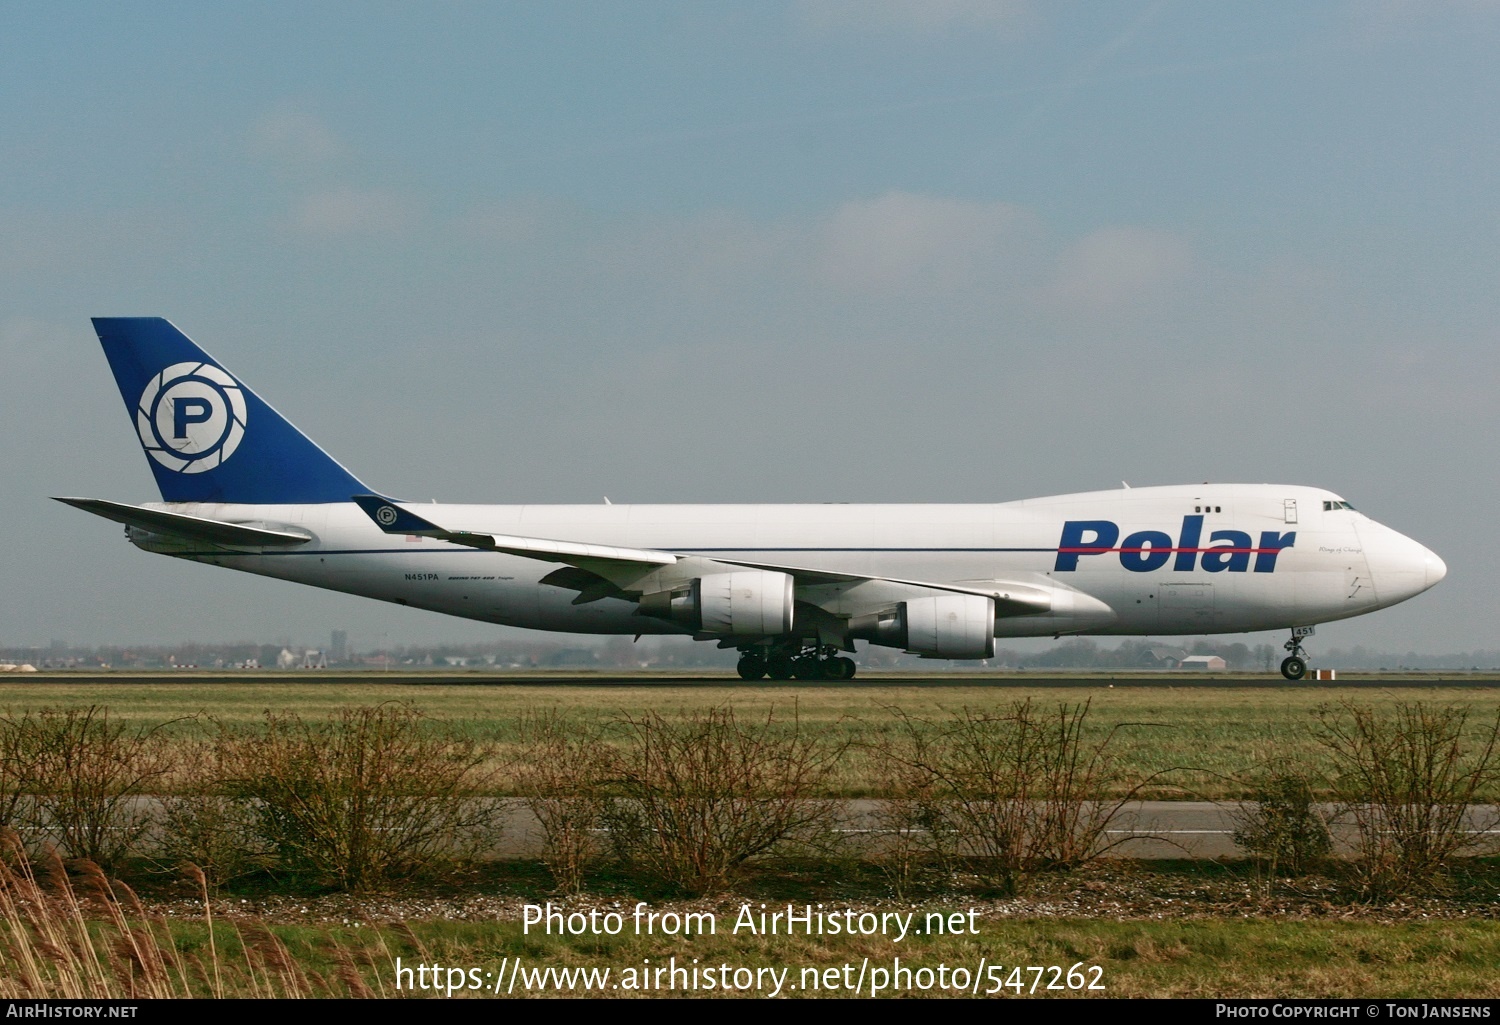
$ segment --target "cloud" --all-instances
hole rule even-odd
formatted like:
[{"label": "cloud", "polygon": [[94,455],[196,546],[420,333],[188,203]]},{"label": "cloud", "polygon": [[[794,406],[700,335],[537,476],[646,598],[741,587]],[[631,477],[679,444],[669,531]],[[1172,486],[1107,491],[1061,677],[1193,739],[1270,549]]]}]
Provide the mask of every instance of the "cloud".
[{"label": "cloud", "polygon": [[1030,0],[800,0],[795,8],[802,23],[819,31],[839,31],[851,29],[869,32],[914,32],[926,35],[936,35],[972,29],[981,29],[1003,35],[1019,34],[1035,18]]},{"label": "cloud", "polygon": [[[670,307],[679,312],[699,301],[717,318],[727,316],[726,302],[750,316],[766,317],[764,296],[777,295],[776,310],[812,307],[836,322],[839,315],[918,315],[908,300],[933,300],[921,308],[974,324],[992,321],[998,310],[1079,328],[1081,321],[1112,323],[1120,311],[1153,308],[1182,298],[1182,285],[1190,279],[1205,284],[1214,272],[1199,261],[1184,237],[1152,226],[1105,226],[1077,239],[1066,238],[1028,207],[1002,201],[984,201],[894,190],[875,197],[849,201],[804,216],[760,220],[732,210],[706,210],[686,217],[636,218],[601,223],[584,211],[572,210],[551,229],[524,217],[528,231],[496,233],[513,258],[548,253],[558,275],[570,264],[587,271],[597,287],[612,279],[608,294],[643,312],[652,305],[643,298],[662,290],[680,297]],[[544,211],[548,221],[564,211]]]},{"label": "cloud", "polygon": [[877,198],[846,203],[834,210],[818,232],[817,265],[821,279],[838,288],[878,291],[952,291],[997,278],[1013,267],[1019,249],[1026,247],[1031,218],[1021,208],[1004,202],[976,202],[893,191]]},{"label": "cloud", "polygon": [[346,148],[317,116],[287,107],[263,115],[250,126],[248,141],[251,152],[262,158],[288,164],[305,165],[326,163],[342,155]]},{"label": "cloud", "polygon": [[1124,226],[1099,229],[1073,245],[1064,253],[1047,291],[1052,300],[1062,306],[1080,306],[1097,309],[1130,306],[1155,297],[1187,275],[1193,266],[1192,252],[1185,240],[1168,232],[1147,228]]},{"label": "cloud", "polygon": [[410,200],[391,189],[342,186],[307,195],[297,206],[292,217],[292,226],[301,232],[319,236],[338,236],[356,234],[388,234],[401,230],[415,219],[415,211]]}]

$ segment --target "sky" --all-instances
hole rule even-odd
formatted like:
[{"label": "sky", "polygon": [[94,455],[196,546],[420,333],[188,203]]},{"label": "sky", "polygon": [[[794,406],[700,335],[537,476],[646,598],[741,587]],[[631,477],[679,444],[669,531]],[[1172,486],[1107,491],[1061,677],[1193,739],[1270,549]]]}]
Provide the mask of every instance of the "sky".
[{"label": "sky", "polygon": [[496,628],[147,555],[128,546],[117,527],[49,501],[51,495],[158,500],[88,317],[165,315],[374,488],[408,497],[481,502],[991,502],[1119,486],[1218,480],[1325,486],[1444,557],[1449,578],[1407,605],[1319,629],[1319,644],[1428,652],[1498,647],[1494,529],[1500,373],[1500,2],[1221,3],[1004,0],[853,0],[331,3],[0,4],[0,451],[0,646],[253,639],[317,645],[344,628],[353,647],[493,638]]}]

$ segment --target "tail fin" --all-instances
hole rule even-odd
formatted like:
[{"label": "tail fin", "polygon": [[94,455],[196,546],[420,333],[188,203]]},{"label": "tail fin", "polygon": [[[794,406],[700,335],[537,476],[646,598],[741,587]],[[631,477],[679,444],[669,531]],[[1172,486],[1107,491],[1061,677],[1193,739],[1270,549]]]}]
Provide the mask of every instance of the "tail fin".
[{"label": "tail fin", "polygon": [[371,491],[164,318],[93,318],[94,325],[161,492],[166,502],[221,502],[251,504],[298,504],[344,502]]}]

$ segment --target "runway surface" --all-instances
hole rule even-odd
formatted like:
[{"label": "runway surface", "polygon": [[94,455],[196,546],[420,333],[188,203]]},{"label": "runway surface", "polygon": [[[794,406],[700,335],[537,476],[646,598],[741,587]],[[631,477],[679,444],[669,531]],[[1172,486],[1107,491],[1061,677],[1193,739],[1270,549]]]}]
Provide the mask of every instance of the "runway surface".
[{"label": "runway surface", "polygon": [[1254,688],[1314,691],[1324,688],[1500,687],[1500,671],[1340,672],[1334,681],[1287,681],[1277,673],[1143,672],[1117,671],[1077,672],[1029,672],[935,671],[920,673],[863,670],[853,681],[741,681],[731,669],[686,671],[666,673],[650,670],[413,669],[265,670],[208,670],[192,668],[147,670],[63,670],[0,674],[0,684],[50,683],[82,684],[141,683],[199,685],[232,682],[305,686],[309,684],[420,685],[496,687],[597,687],[601,686],[730,688],[751,692],[759,688],[841,689],[905,687],[1084,688]]}]

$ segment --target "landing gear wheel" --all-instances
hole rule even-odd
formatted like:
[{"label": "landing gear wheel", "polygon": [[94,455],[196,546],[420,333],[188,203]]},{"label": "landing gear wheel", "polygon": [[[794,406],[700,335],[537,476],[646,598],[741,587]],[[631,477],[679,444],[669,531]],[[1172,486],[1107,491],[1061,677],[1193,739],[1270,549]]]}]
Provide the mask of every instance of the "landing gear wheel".
[{"label": "landing gear wheel", "polygon": [[767,665],[764,659],[748,655],[741,658],[737,665],[737,672],[741,679],[749,681],[762,679],[767,673]]},{"label": "landing gear wheel", "polygon": [[796,679],[808,681],[827,679],[821,661],[811,656],[803,656],[794,659],[794,675]]},{"label": "landing gear wheel", "polygon": [[793,679],[795,672],[795,660],[786,656],[772,656],[766,663],[766,674],[770,679],[783,681]]},{"label": "landing gear wheel", "polygon": [[838,657],[830,660],[829,667],[835,671],[830,674],[830,679],[850,680],[854,678],[857,670],[856,665],[852,659],[847,657]]},{"label": "landing gear wheel", "polygon": [[1307,671],[1306,654],[1301,645],[1303,638],[1313,635],[1314,629],[1311,625],[1306,627],[1293,627],[1290,639],[1283,645],[1290,655],[1281,663],[1281,672],[1286,679],[1294,681],[1302,679]]}]

